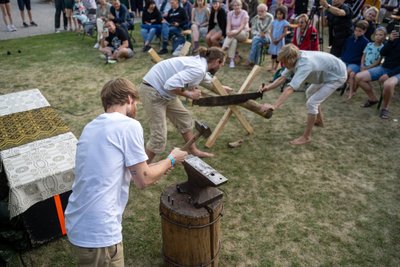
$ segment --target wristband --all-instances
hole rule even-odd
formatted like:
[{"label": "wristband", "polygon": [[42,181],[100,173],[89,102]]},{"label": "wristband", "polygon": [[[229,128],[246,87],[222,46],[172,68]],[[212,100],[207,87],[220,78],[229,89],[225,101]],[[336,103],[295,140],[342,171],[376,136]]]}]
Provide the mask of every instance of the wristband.
[{"label": "wristband", "polygon": [[175,163],[175,160],[173,156],[172,155],[168,155],[167,157],[171,162],[171,167],[174,167]]}]

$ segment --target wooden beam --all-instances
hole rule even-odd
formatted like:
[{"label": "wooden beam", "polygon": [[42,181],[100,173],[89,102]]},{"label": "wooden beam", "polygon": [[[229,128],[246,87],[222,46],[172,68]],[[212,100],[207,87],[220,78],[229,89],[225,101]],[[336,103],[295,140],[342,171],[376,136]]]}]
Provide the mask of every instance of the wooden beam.
[{"label": "wooden beam", "polygon": [[[245,117],[244,117],[236,106],[229,106],[228,108],[208,139],[205,144],[205,146],[209,148],[213,146],[214,145],[216,140],[222,131],[228,120],[232,114],[233,113],[248,133],[251,134],[255,131],[254,130],[250,124]],[[212,79],[212,83],[220,95],[227,95],[227,93],[222,86],[222,85],[219,80],[215,77]]]},{"label": "wooden beam", "polygon": [[184,56],[188,55],[191,45],[191,42],[186,41],[180,52],[180,56]]},{"label": "wooden beam", "polygon": [[161,61],[162,61],[162,59],[158,54],[152,47],[148,52],[148,53],[154,62],[157,63]]}]

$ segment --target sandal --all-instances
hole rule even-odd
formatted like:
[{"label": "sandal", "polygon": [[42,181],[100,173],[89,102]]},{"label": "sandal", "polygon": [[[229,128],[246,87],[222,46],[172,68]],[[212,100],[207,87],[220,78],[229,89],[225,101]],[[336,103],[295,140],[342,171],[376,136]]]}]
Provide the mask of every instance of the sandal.
[{"label": "sandal", "polygon": [[389,114],[389,110],[385,109],[381,109],[380,112],[379,118],[380,117],[382,119],[388,119],[390,118]]},{"label": "sandal", "polygon": [[378,100],[372,101],[368,99],[361,107],[365,108],[370,107],[378,103],[379,102]]}]

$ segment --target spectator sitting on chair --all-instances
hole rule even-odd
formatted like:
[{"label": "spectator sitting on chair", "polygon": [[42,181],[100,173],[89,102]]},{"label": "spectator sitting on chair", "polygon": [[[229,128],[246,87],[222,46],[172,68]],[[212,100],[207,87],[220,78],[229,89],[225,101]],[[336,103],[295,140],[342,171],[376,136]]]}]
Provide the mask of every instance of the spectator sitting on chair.
[{"label": "spectator sitting on chair", "polygon": [[161,32],[162,38],[162,47],[158,54],[164,54],[168,53],[167,45],[168,47],[168,41],[170,37],[178,38],[183,40],[182,43],[184,42],[184,38],[182,34],[182,31],[189,21],[187,17],[186,12],[183,8],[179,6],[178,0],[170,0],[171,9],[168,11],[168,15],[163,19],[162,24]]},{"label": "spectator sitting on chair", "polygon": [[133,51],[129,36],[126,30],[120,26],[116,26],[112,20],[108,20],[105,24],[105,30],[103,33],[103,37],[100,43],[100,50],[106,57],[106,63],[114,63],[117,61],[121,61],[127,58],[131,58],[133,55]]},{"label": "spectator sitting on chair", "polygon": [[206,40],[208,47],[217,46],[218,46],[219,48],[221,39],[226,37],[226,33],[227,15],[225,10],[222,6],[220,0],[212,0],[212,7],[209,20],[208,28],[208,32],[206,36]]},{"label": "spectator sitting on chair", "polygon": [[154,38],[155,35],[161,33],[161,27],[162,17],[160,12],[156,6],[156,4],[154,0],[151,0],[147,1],[143,12],[141,30],[141,34],[144,42],[143,51],[143,52],[147,52],[151,48],[150,44]]},{"label": "spectator sitting on chair", "polygon": [[108,0],[99,0],[99,2],[96,13],[96,17],[97,35],[97,41],[95,45],[94,44],[94,48],[98,49],[100,46],[100,40],[101,40],[105,22],[108,17],[110,10],[111,4],[106,1]]},{"label": "spectator sitting on chair", "polygon": [[294,30],[294,34],[293,38],[292,43],[297,46],[300,50],[319,51],[319,46],[318,33],[317,31],[314,27],[309,20],[309,19],[308,15],[304,14],[300,14],[297,18],[298,27]]},{"label": "spectator sitting on chair", "polygon": [[356,78],[355,78],[358,85],[364,90],[368,97],[368,100],[361,107],[370,107],[378,103],[378,99],[377,99],[369,82],[377,80],[384,75],[392,76],[395,74],[400,72],[400,44],[399,33],[395,31],[392,31],[389,37],[389,39],[379,53],[384,57],[384,61],[381,66],[376,67],[357,73]]},{"label": "spectator sitting on chair", "polygon": [[365,34],[365,36],[369,41],[373,40],[371,38],[373,33],[375,32],[377,19],[379,10],[375,7],[369,7],[364,13],[364,17],[366,21],[367,21],[369,25],[367,30]]},{"label": "spectator sitting on chair", "polygon": [[252,26],[251,30],[252,34],[252,40],[250,52],[247,60],[246,61],[245,65],[250,66],[258,63],[260,55],[261,47],[262,46],[271,42],[270,34],[271,30],[272,23],[274,19],[271,14],[267,13],[268,7],[264,4],[259,4],[257,8],[257,14],[252,20]]},{"label": "spectator sitting on chair", "polygon": [[353,36],[347,38],[344,45],[342,54],[341,59],[345,63],[347,67],[348,77],[347,81],[349,86],[350,92],[353,92],[355,87],[355,75],[360,71],[363,52],[368,43],[368,39],[364,35],[368,26],[368,22],[364,20],[361,20],[356,23]]},{"label": "spectator sitting on chair", "polygon": [[400,84],[400,73],[396,75],[391,77],[384,81],[383,86],[383,94],[382,92],[383,100],[383,105],[381,110],[380,111],[380,118],[384,119],[388,119],[389,117],[389,112],[388,108],[391,100],[394,94],[395,87]]},{"label": "spectator sitting on chair", "polygon": [[87,22],[88,20],[88,18],[86,14],[86,9],[81,0],[75,0],[75,3],[73,7],[73,13],[72,17],[78,21],[78,26],[79,32],[81,29],[83,24]]},{"label": "spectator sitting on chair", "polygon": [[210,14],[210,13],[206,6],[205,5],[205,0],[196,0],[194,9],[192,9],[192,23],[191,27],[194,47],[193,48],[193,53],[197,53],[199,46],[199,40],[200,36],[205,37],[207,33]]},{"label": "spectator sitting on chair", "polygon": [[243,42],[247,40],[249,36],[249,17],[247,11],[242,9],[242,4],[241,0],[233,0],[231,4],[232,4],[233,10],[228,12],[227,21],[226,34],[227,36],[222,46],[223,50],[228,50],[228,58],[230,59],[229,68],[235,68],[235,63],[234,58],[235,60],[237,46],[237,42]]},{"label": "spectator sitting on chair", "polygon": [[128,32],[133,26],[133,22],[127,8],[124,4],[121,4],[119,0],[112,0],[112,5],[110,9],[110,13],[108,17],[110,19],[116,24],[117,24],[124,28]]},{"label": "spectator sitting on chair", "polygon": [[[375,30],[374,41],[367,44],[364,50],[362,55],[360,69],[362,71],[376,67],[380,65],[382,60],[380,53],[381,50],[384,45],[383,42],[385,41],[387,33],[385,27],[380,27]],[[350,87],[348,94],[347,100],[349,100],[355,95],[357,90],[358,84],[355,82],[354,88]]]}]

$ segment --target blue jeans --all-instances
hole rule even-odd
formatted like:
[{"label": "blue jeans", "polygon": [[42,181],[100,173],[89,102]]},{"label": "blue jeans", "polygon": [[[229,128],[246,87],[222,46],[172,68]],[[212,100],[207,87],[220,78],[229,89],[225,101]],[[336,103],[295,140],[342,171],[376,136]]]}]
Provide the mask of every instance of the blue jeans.
[{"label": "blue jeans", "polygon": [[168,45],[168,41],[170,37],[174,36],[178,37],[182,37],[182,30],[178,27],[172,26],[168,23],[162,23],[161,33],[162,39],[163,45],[162,43],[162,48],[165,49],[166,49]]},{"label": "blue jeans", "polygon": [[141,31],[141,35],[144,41],[144,43],[146,43],[150,44],[152,41],[155,35],[161,33],[161,25],[142,25]]},{"label": "blue jeans", "polygon": [[266,44],[271,42],[269,37],[264,37],[256,36],[252,38],[252,42],[250,52],[248,58],[248,60],[249,62],[257,64],[261,55],[261,47]]}]

